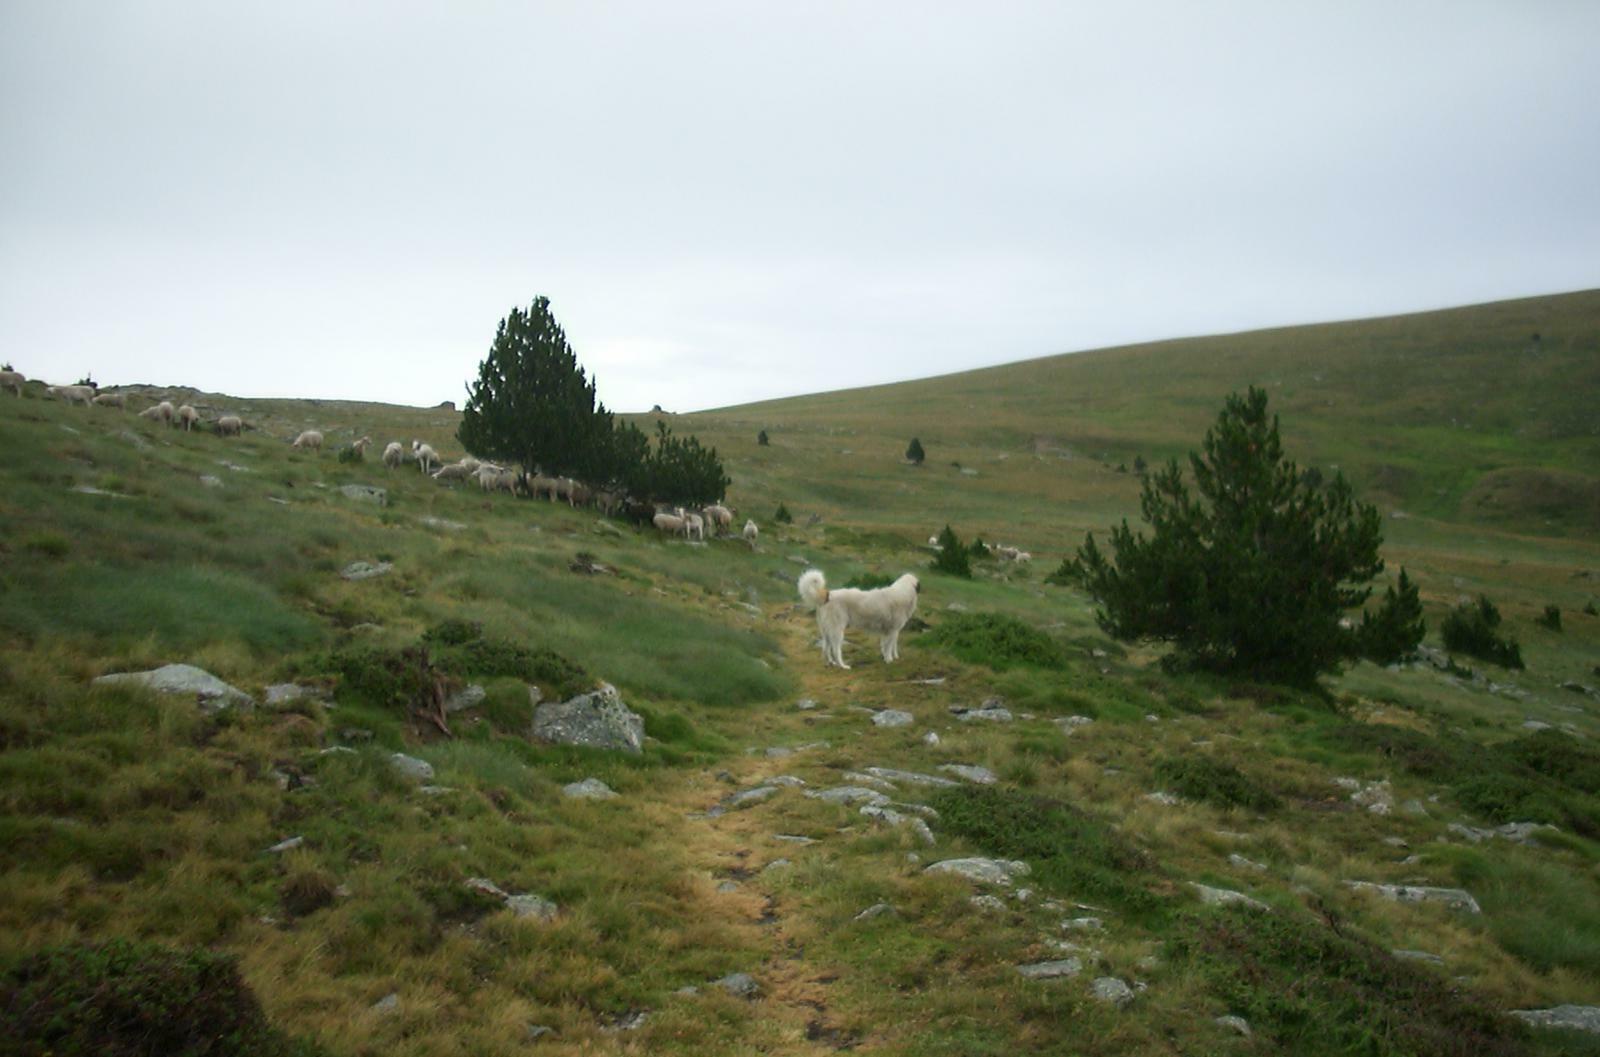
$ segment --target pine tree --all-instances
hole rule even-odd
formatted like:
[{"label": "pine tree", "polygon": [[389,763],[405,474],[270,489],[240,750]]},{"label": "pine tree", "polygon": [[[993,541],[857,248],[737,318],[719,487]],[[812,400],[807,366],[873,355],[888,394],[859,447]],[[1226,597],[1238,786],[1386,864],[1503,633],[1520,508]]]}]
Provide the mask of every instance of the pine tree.
[{"label": "pine tree", "polygon": [[1382,665],[1398,663],[1414,655],[1426,631],[1418,589],[1402,567],[1397,586],[1386,588],[1385,597],[1376,614],[1365,612],[1356,633],[1362,657]]},{"label": "pine tree", "polygon": [[948,523],[939,536],[937,542],[939,550],[931,566],[934,570],[968,579],[972,577],[968,546],[962,544]]},{"label": "pine tree", "polygon": [[925,459],[925,453],[919,439],[914,437],[911,441],[907,449],[905,456],[906,460],[916,465],[922,465]]},{"label": "pine tree", "polygon": [[1152,535],[1135,534],[1125,520],[1110,536],[1115,563],[1106,558],[1090,533],[1074,560],[1077,579],[1103,607],[1096,615],[1102,627],[1117,638],[1171,641],[1177,649],[1175,660],[1194,667],[1304,685],[1359,653],[1357,635],[1339,626],[1342,615],[1369,597],[1369,583],[1380,571],[1381,520],[1375,507],[1358,503],[1341,473],[1322,489],[1308,486],[1295,464],[1284,456],[1276,417],[1268,418],[1266,393],[1252,387],[1246,396],[1229,395],[1215,426],[1205,436],[1202,455],[1190,453],[1190,469],[1198,496],[1192,495],[1176,460],[1145,478],[1140,507]]},{"label": "pine tree", "polygon": [[759,446],[769,446],[769,440],[767,432],[765,430],[761,430],[758,434],[757,442]]},{"label": "pine tree", "polygon": [[595,384],[587,379],[563,331],[550,312],[548,298],[538,296],[526,311],[516,307],[500,324],[487,358],[480,363],[478,380],[467,388],[469,395],[457,436],[467,451],[479,456],[519,464],[523,469],[596,481],[614,476],[617,471],[612,434],[612,415],[596,399]]}]

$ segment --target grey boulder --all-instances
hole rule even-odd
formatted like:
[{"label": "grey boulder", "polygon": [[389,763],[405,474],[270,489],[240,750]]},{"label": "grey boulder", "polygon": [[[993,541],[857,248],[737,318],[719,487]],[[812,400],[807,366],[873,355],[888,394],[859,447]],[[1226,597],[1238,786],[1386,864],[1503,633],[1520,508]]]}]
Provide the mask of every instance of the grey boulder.
[{"label": "grey boulder", "polygon": [[193,695],[202,709],[212,712],[232,707],[249,708],[255,705],[254,699],[236,688],[201,669],[188,664],[170,664],[159,668],[142,672],[114,673],[100,676],[93,680],[94,685],[134,685],[146,687],[159,693],[178,695]]},{"label": "grey boulder", "polygon": [[550,743],[619,750],[635,754],[642,752],[644,733],[644,719],[624,705],[616,688],[603,682],[597,690],[560,702],[544,702],[535,707],[532,733],[535,739]]}]

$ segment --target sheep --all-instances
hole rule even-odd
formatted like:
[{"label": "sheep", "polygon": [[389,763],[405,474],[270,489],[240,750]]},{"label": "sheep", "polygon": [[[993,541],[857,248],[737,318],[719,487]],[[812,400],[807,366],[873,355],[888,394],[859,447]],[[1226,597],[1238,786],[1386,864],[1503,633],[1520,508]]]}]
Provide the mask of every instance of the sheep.
[{"label": "sheep", "polygon": [[92,402],[96,405],[108,407],[115,407],[120,410],[125,410],[126,404],[125,394],[119,393],[102,393],[93,397]]},{"label": "sheep", "polygon": [[496,480],[502,468],[490,463],[480,463],[477,469],[472,475],[478,482],[482,491],[487,492],[492,491],[496,486]]},{"label": "sheep", "polygon": [[482,465],[482,461],[470,455],[465,455],[457,462],[462,466],[466,468],[469,474],[475,474],[478,469]]},{"label": "sheep", "polygon": [[442,462],[437,452],[429,444],[413,439],[413,457],[418,461],[420,472],[427,473]]},{"label": "sheep", "polygon": [[657,529],[672,535],[684,534],[686,526],[685,518],[672,514],[658,513],[653,517],[652,522]]},{"label": "sheep", "polygon": [[365,435],[352,442],[351,447],[357,454],[364,457],[365,451],[373,442],[370,436]]},{"label": "sheep", "polygon": [[686,539],[697,539],[704,543],[704,518],[698,513],[685,513],[682,508],[678,508],[677,514],[684,522],[684,534]]},{"label": "sheep", "polygon": [[748,544],[752,550],[755,550],[759,531],[757,524],[751,519],[747,519],[742,532],[742,537]]},{"label": "sheep", "polygon": [[383,452],[382,460],[387,468],[391,469],[398,467],[406,458],[405,450],[399,441],[391,441],[386,446]]},{"label": "sheep", "polygon": [[176,409],[177,420],[186,432],[192,431],[193,426],[200,420],[199,412],[192,406],[185,403]]},{"label": "sheep", "polygon": [[22,389],[26,379],[22,373],[12,370],[0,370],[0,388],[8,388],[13,390],[18,398],[22,398]]},{"label": "sheep", "polygon": [[605,516],[612,516],[623,504],[624,496],[616,491],[608,490],[600,490],[595,493],[593,498],[596,506]]},{"label": "sheep", "polygon": [[92,387],[85,385],[72,385],[70,386],[48,386],[46,391],[50,395],[66,401],[70,404],[80,402],[86,407],[91,406],[91,401],[96,392]]},{"label": "sheep", "polygon": [[540,474],[536,474],[529,479],[527,486],[532,497],[536,498],[547,494],[554,503],[559,485],[559,479],[547,477]]},{"label": "sheep", "polygon": [[170,425],[175,414],[175,410],[172,404],[166,400],[161,402],[146,409],[140,413],[140,417],[164,422]]},{"label": "sheep", "polygon": [[292,447],[296,449],[308,449],[320,452],[325,436],[319,431],[311,430],[301,432],[292,443]]},{"label": "sheep", "polygon": [[442,481],[463,480],[473,475],[463,463],[454,463],[443,466],[431,475],[433,479]]},{"label": "sheep", "polygon": [[243,422],[239,416],[229,415],[218,418],[215,424],[216,433],[220,436],[238,436],[242,434]]},{"label": "sheep", "polygon": [[558,497],[565,499],[571,507],[576,505],[574,498],[577,486],[577,482],[571,478],[565,477],[554,478],[555,484],[552,494],[552,502]]},{"label": "sheep", "polygon": [[705,508],[704,513],[708,521],[712,526],[714,535],[730,530],[734,512],[729,508],[720,504],[714,504]]}]

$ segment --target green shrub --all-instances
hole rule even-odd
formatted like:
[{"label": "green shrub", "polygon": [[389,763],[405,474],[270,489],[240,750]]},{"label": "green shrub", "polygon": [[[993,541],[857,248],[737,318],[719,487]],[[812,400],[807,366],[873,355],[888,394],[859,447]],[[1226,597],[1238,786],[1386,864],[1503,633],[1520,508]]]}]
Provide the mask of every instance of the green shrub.
[{"label": "green shrub", "polygon": [[1513,669],[1524,669],[1519,645],[1514,639],[1502,636],[1497,630],[1501,622],[1501,616],[1497,608],[1486,595],[1480,595],[1475,603],[1469,602],[1457,606],[1447,615],[1440,628],[1445,648]]},{"label": "green shrub", "polygon": [[941,788],[928,801],[939,813],[942,831],[970,841],[990,855],[1027,861],[1032,869],[1028,881],[1054,893],[1109,904],[1127,913],[1152,918],[1162,913],[1162,903],[1146,885],[1153,864],[1146,855],[1119,837],[1110,826],[1063,802],[998,786]]},{"label": "green shrub", "polygon": [[1515,774],[1501,772],[1478,775],[1470,778],[1456,788],[1456,798],[1464,808],[1491,822],[1504,823],[1527,821],[1561,825],[1568,821],[1568,814],[1546,786],[1533,779]]},{"label": "green shrub", "polygon": [[925,451],[918,438],[913,437],[909,444],[905,456],[907,461],[918,466],[922,465],[925,459]]},{"label": "green shrub", "polygon": [[792,515],[784,504],[780,502],[773,516],[773,522],[781,524],[790,524],[794,521]]},{"label": "green shrub", "polygon": [[147,943],[113,940],[103,943],[62,945],[28,956],[6,976],[0,1006],[4,1011],[6,1052],[41,1057],[178,1057],[283,1057],[316,1052],[306,1044],[293,1042],[268,1024],[256,998],[242,980],[233,957],[200,949],[181,950]]},{"label": "green shrub", "polygon": [[24,547],[29,551],[48,558],[57,559],[63,558],[70,552],[70,541],[65,537],[55,533],[41,533],[28,538],[24,543]]},{"label": "green shrub", "polygon": [[938,538],[937,545],[939,549],[931,565],[934,570],[963,578],[970,579],[972,575],[969,552],[965,546],[961,543],[948,523]]},{"label": "green shrub", "polygon": [[1600,748],[1583,742],[1568,734],[1555,730],[1541,730],[1498,747],[1500,752],[1535,773],[1591,795],[1600,795]]},{"label": "green shrub", "polygon": [[894,582],[894,578],[884,574],[864,572],[852,577],[843,584],[844,587],[867,590],[885,587],[890,585]]},{"label": "green shrub", "polygon": [[1166,790],[1190,800],[1210,803],[1223,808],[1240,807],[1258,811],[1269,811],[1281,805],[1278,797],[1232,765],[1201,756],[1186,756],[1165,759],[1158,763],[1155,770],[1156,777]]},{"label": "green shrub", "polygon": [[769,446],[770,443],[768,435],[765,430],[759,431],[757,440],[758,446]]},{"label": "green shrub", "polygon": [[1011,616],[995,613],[955,613],[947,616],[930,632],[923,636],[923,641],[942,649],[969,663],[985,665],[997,671],[1003,671],[1017,665],[1054,669],[1065,668],[1066,658],[1061,646],[1047,634]]},{"label": "green shrub", "polygon": [[1356,634],[1360,655],[1376,664],[1385,665],[1398,663],[1414,655],[1426,632],[1418,589],[1402,567],[1397,585],[1387,588],[1384,599],[1375,615],[1364,611]]},{"label": "green shrub", "polygon": [[1045,583],[1057,586],[1073,586],[1079,583],[1077,567],[1073,558],[1069,556],[1063,559],[1059,566],[1044,578]]},{"label": "green shrub", "polygon": [[1192,914],[1167,945],[1167,955],[1187,975],[1195,974],[1231,1013],[1245,1018],[1256,1032],[1270,1040],[1271,1051],[1313,1057],[1358,1054],[1374,1057],[1504,1057],[1524,1053],[1517,1026],[1443,976],[1401,960],[1355,933],[1329,914],[1322,921],[1286,912],[1268,914],[1243,908],[1226,908]]},{"label": "green shrub", "polygon": [[1558,606],[1551,604],[1544,607],[1542,616],[1536,619],[1535,623],[1550,630],[1559,632],[1563,630],[1562,627],[1561,612]]},{"label": "green shrub", "polygon": [[346,447],[339,450],[337,457],[337,461],[342,464],[359,464],[364,461],[363,454],[360,449],[353,447]]},{"label": "green shrub", "polygon": [[303,917],[332,904],[336,896],[337,883],[331,874],[319,867],[308,865],[291,867],[280,887],[280,899],[286,913],[295,918]]}]

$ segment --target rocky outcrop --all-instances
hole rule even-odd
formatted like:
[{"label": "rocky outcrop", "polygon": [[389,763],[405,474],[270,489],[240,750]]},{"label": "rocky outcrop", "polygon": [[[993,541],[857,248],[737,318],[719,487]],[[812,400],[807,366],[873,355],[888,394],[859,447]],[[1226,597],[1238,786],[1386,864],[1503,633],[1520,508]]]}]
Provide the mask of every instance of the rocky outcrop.
[{"label": "rocky outcrop", "polygon": [[637,754],[641,752],[644,738],[644,723],[642,717],[627,708],[615,687],[603,683],[597,690],[560,702],[544,702],[535,707],[532,734],[535,739],[554,744],[577,745],[616,750]]},{"label": "rocky outcrop", "polygon": [[252,708],[256,702],[250,696],[202,669],[186,664],[170,664],[157,669],[141,672],[115,673],[103,675],[93,680],[94,685],[129,685],[144,686],[158,693],[176,695],[192,695],[203,710],[213,712],[231,707]]}]

